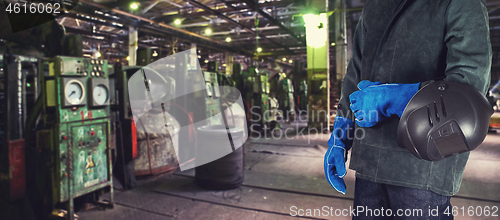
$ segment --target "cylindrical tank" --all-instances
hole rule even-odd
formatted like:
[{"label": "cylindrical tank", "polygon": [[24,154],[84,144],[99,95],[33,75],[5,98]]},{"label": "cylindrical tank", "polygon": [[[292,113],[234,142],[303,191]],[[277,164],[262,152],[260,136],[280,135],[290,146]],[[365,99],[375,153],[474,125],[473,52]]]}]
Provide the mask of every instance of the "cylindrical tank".
[{"label": "cylindrical tank", "polygon": [[[195,168],[195,182],[201,187],[212,190],[222,190],[236,188],[240,186],[244,179],[243,169],[244,171],[243,152],[244,129],[230,126],[231,137],[235,148],[239,147],[234,151],[218,159]],[[213,157],[228,151],[225,149],[214,149],[214,147],[227,148],[231,150],[231,146],[228,146],[228,134],[224,125],[210,125],[197,128],[198,143],[201,145],[197,147],[197,161],[209,155]],[[207,146],[203,142],[204,139],[216,140]]]}]

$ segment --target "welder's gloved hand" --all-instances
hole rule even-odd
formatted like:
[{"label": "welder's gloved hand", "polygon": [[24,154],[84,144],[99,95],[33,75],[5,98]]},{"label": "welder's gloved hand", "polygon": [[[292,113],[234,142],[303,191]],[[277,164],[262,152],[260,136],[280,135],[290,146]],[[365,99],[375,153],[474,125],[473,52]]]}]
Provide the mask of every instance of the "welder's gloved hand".
[{"label": "welder's gloved hand", "polygon": [[346,174],[345,159],[345,151],[350,149],[352,145],[352,139],[354,135],[354,122],[350,119],[339,116],[334,119],[333,131],[329,140],[327,143],[329,148],[325,155],[324,162],[324,169],[326,178],[329,183],[334,189],[343,194],[347,193],[346,192],[346,185],[343,178]]},{"label": "welder's gloved hand", "polygon": [[354,92],[349,96],[350,100],[350,107],[354,114],[356,122],[360,127],[371,127],[381,121],[394,115],[401,116],[407,104],[419,89],[420,83],[406,84],[383,84],[379,82],[374,82],[363,80],[358,85],[359,90]]}]

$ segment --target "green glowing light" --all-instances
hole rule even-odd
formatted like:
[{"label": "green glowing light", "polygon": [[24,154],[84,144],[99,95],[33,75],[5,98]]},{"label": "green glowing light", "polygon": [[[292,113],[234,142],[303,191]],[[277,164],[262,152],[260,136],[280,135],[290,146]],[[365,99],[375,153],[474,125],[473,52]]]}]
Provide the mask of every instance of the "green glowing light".
[{"label": "green glowing light", "polygon": [[135,2],[134,2],[130,4],[130,8],[134,10],[137,10],[139,8],[139,4]]},{"label": "green glowing light", "polygon": [[319,16],[315,14],[306,14],[302,16],[305,23],[305,26],[306,28],[311,27],[318,27],[320,24]]}]

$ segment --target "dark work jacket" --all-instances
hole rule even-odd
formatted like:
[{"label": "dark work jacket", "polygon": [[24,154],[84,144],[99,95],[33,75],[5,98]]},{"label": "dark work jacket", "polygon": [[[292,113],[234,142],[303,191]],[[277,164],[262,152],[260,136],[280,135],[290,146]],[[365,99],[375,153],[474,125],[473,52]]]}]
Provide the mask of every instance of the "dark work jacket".
[{"label": "dark work jacket", "polygon": [[[491,50],[489,35],[488,15],[483,1],[479,0],[367,0],[355,32],[353,42],[353,53],[342,86],[341,97],[337,114],[354,119],[349,106],[349,95],[358,89],[357,84],[362,80],[376,81],[386,83],[414,83],[421,82],[421,87],[435,80],[441,80],[465,83],[473,86],[485,94],[490,84]],[[351,154],[350,169],[356,170],[356,177],[376,182],[432,191],[442,195],[452,196],[458,192],[469,153],[464,153],[435,162],[421,160],[415,157],[404,148],[397,146],[397,128],[400,117],[394,116],[372,127],[356,132]],[[394,93],[394,99],[399,98]]]}]

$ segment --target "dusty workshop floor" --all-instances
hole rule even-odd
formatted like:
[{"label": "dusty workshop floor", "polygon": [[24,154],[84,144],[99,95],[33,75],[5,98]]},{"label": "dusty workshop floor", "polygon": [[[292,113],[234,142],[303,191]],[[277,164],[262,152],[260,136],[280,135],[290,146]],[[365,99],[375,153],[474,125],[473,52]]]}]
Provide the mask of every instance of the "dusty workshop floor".
[{"label": "dusty workshop floor", "polygon": [[[140,186],[128,191],[115,191],[115,208],[103,211],[96,210],[77,213],[81,220],[118,219],[231,219],[298,219],[290,215],[292,206],[305,209],[319,209],[324,206],[328,206],[338,209],[349,209],[352,204],[354,188],[354,173],[350,170],[346,177],[347,195],[342,195],[335,192],[326,181],[323,172],[323,156],[326,150],[327,135],[320,137],[305,135],[301,137],[295,136],[291,139],[267,140],[262,137],[258,139],[249,139],[244,146],[245,152],[245,180],[243,186],[237,189],[224,191],[210,191],[199,188],[194,183],[194,171],[178,172],[140,181]],[[452,205],[459,207],[479,206],[483,207],[487,206],[500,208],[500,130],[498,134],[489,134],[483,144],[476,151],[472,152],[466,168],[460,192],[452,200]],[[307,219],[349,219],[352,217],[327,217],[318,215]],[[500,217],[468,217],[458,216],[454,219],[497,219]],[[289,127],[297,126],[293,123]]]}]

